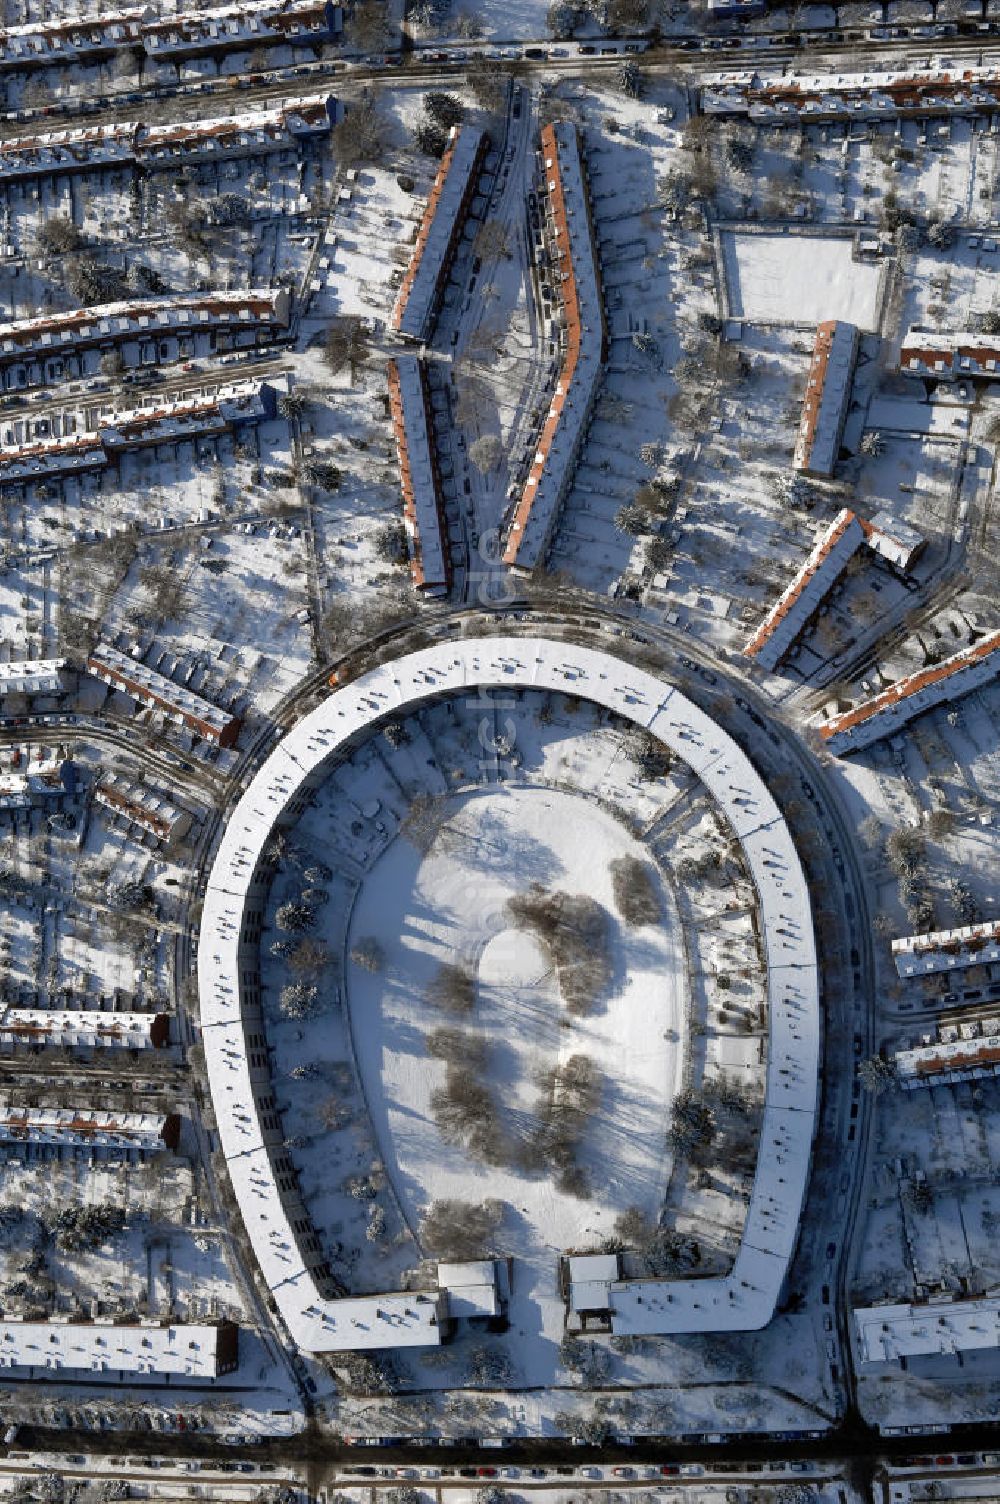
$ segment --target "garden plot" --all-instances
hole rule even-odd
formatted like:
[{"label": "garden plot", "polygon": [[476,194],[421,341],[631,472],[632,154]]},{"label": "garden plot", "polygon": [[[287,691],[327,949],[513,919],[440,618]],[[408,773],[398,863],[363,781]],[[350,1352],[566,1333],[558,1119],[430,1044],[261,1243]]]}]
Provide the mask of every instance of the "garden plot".
[{"label": "garden plot", "polygon": [[319,476],[309,487],[309,510],[317,572],[317,600],[334,647],[363,621],[373,622],[383,610],[401,616],[416,603],[409,589],[401,524],[399,481],[385,399],[387,390],[383,357],[375,355],[352,374],[348,369],[331,376],[317,353],[309,351],[303,358],[300,390],[309,400],[300,426],[304,469]]},{"label": "garden plot", "polygon": [[[1000,1093],[992,1080],[977,1083],[939,1086],[909,1093],[895,1092],[878,1100],[875,1149],[859,1266],[851,1298],[858,1302],[885,1299],[907,1301],[918,1291],[957,1290],[962,1279],[972,1294],[985,1292],[997,1284],[996,1231],[1000,1223],[1000,1206],[996,1186],[1000,1131]],[[960,1369],[944,1358],[922,1360],[907,1372],[884,1368],[860,1376],[859,1389],[862,1412],[883,1424],[915,1424],[917,1419],[966,1419],[991,1414],[998,1395],[995,1355],[969,1353]]]},{"label": "garden plot", "polygon": [[786,233],[781,235],[724,230],[720,233],[729,315],[752,323],[809,326],[831,319],[845,320],[870,331],[877,328],[882,271],[878,263],[856,261],[851,237]]},{"label": "garden plot", "polygon": [[51,583],[48,570],[40,566],[25,565],[19,568],[8,568],[0,571],[0,653],[5,661],[16,661],[31,657],[42,657],[55,650],[55,645],[50,631]]},{"label": "garden plot", "polygon": [[[1,1168],[7,1211],[0,1265],[5,1306],[43,1306],[62,1312],[99,1310],[102,1314],[127,1316],[139,1313],[190,1320],[239,1315],[238,1298],[225,1267],[216,1234],[184,1226],[196,1210],[191,1172],[184,1164],[165,1157],[160,1161],[137,1165],[51,1159],[43,1166],[10,1161]],[[89,1208],[93,1231],[74,1225],[58,1236],[58,1210],[69,1212],[65,1222],[73,1224]]]},{"label": "garden plot", "polygon": [[433,176],[415,182],[411,193],[400,187],[394,174],[382,167],[363,167],[352,173],[341,189],[322,238],[309,292],[307,323],[335,314],[388,317]]},{"label": "garden plot", "polygon": [[205,568],[206,552],[194,550],[187,555],[183,609],[173,621],[161,623],[156,646],[171,649],[183,660],[200,658],[206,665],[199,691],[217,703],[237,701],[264,714],[303,677],[312,659],[308,623],[300,619],[308,604],[305,567],[300,539],[289,538],[275,528],[257,528],[214,540],[210,556],[213,568]]},{"label": "garden plot", "polygon": [[810,220],[833,225],[894,231],[902,207],[923,220],[959,221],[989,229],[995,221],[996,139],[958,118],[952,121],[917,120],[878,125],[809,124],[802,132],[770,126],[755,127],[746,121],[721,123],[714,137],[713,154],[718,182],[715,199],[723,216],[788,222]]},{"label": "garden plot", "polygon": [[911,275],[906,278],[904,301],[900,317],[901,332],[913,325],[931,329],[953,330],[974,329],[982,316],[995,310],[1000,301],[997,295],[997,277],[1000,270],[1000,242],[990,236],[961,234],[949,249],[938,251],[926,246],[913,256]]},{"label": "garden plot", "polygon": [[934,556],[940,557],[939,549],[953,534],[956,524],[955,509],[959,434],[955,439],[882,430],[878,455],[860,455],[855,462],[855,494],[869,513],[886,508],[895,517],[912,525],[933,544],[939,545]]},{"label": "garden plot", "polygon": [[[58,954],[59,968],[57,985],[63,998],[68,988],[67,1004],[79,1008],[99,1005],[105,999],[128,1003],[133,999],[136,980],[134,954],[131,945],[113,939],[97,919],[84,911],[71,912],[62,917],[60,924]],[[105,844],[102,831],[101,848]]]},{"label": "garden plot", "polygon": [[551,35],[547,22],[548,8],[544,0],[466,0],[457,0],[439,27],[422,29],[421,35],[426,38],[436,34],[442,37],[484,37],[499,43],[511,42],[517,45],[519,55],[521,46],[534,39],[549,40]]},{"label": "garden plot", "polygon": [[668,562],[652,578],[647,604],[676,616],[685,627],[736,650],[743,646],[749,627],[787,584],[794,567],[792,550],[805,556],[815,540],[813,519],[821,501],[834,513],[837,497],[813,496],[808,504],[788,495],[787,478],[788,445],[773,421],[777,403],[797,417],[796,385],[804,368],[805,351],[789,347],[788,337],[755,333],[740,348],[753,370],[748,379],[719,386],[720,414],[707,433],[698,439],[697,463],[684,467],[679,499],[670,517]]}]

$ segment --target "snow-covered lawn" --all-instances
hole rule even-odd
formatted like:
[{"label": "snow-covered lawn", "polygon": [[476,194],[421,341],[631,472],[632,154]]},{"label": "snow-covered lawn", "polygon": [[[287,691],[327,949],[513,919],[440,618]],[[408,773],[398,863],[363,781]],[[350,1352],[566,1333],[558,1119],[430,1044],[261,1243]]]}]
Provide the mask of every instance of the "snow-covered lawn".
[{"label": "snow-covered lawn", "polygon": [[[355,906],[350,940],[376,935],[386,954],[385,970],[375,975],[353,967],[348,997],[358,1061],[386,1166],[412,1221],[432,1199],[495,1197],[510,1202],[516,1216],[502,1235],[503,1250],[537,1263],[551,1283],[551,1248],[570,1248],[611,1232],[616,1213],[637,1204],[654,1216],[666,1186],[665,1130],[671,1096],[679,1084],[684,985],[681,940],[669,892],[661,877],[657,885],[667,922],[628,930],[615,915],[609,866],[619,856],[643,857],[644,848],[609,814],[582,797],[549,789],[514,786],[461,795],[426,859],[404,840],[394,842],[373,868]],[[582,1052],[591,1058],[603,1074],[603,1098],[580,1155],[588,1171],[595,1199],[585,1202],[557,1191],[548,1177],[528,1176],[515,1167],[476,1166],[443,1141],[430,1113],[430,1093],[444,1081],[444,1067],[426,1056],[423,1034],[445,1020],[422,999],[438,963],[465,960],[478,971],[478,1001],[469,1022],[488,1043],[487,1079],[501,1102],[501,1116],[512,1136],[534,1110],[537,1075]],[[550,960],[533,936],[513,926],[504,908],[508,898],[535,882],[595,898],[611,915],[613,983],[590,1017],[571,1018],[560,999]],[[515,1293],[516,1319],[538,1324],[538,1293],[522,1282]]]},{"label": "snow-covered lawn", "polygon": [[882,268],[877,263],[854,260],[852,238],[788,234],[773,235],[725,231],[722,236],[723,257],[731,316],[752,322],[809,325],[830,319],[845,319],[866,330],[876,328]]}]

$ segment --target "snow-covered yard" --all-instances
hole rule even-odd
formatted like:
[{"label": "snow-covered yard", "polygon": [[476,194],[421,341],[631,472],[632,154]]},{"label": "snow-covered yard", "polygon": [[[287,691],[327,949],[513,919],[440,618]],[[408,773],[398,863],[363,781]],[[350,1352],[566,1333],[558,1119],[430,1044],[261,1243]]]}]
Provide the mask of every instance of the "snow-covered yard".
[{"label": "snow-covered yard", "polygon": [[847,320],[866,330],[876,329],[883,269],[878,262],[856,260],[852,236],[773,234],[724,230],[721,237],[730,315],[752,323],[810,325],[832,319]]}]

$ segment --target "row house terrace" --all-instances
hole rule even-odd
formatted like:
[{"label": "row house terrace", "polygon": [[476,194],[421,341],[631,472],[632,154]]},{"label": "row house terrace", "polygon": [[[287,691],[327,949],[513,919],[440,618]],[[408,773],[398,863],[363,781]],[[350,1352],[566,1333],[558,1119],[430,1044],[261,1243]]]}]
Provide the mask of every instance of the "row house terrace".
[{"label": "row house terrace", "polygon": [[950,1039],[929,1040],[912,1047],[896,1051],[893,1058],[900,1087],[910,1091],[924,1087],[990,1078],[1000,1075],[1000,1035],[994,1018],[982,1032]]},{"label": "row house terrace", "polygon": [[451,585],[451,567],[446,525],[434,441],[429,399],[423,362],[414,356],[402,356],[389,361],[387,369],[390,407],[400,473],[404,519],[410,557],[411,578],[416,589],[428,596],[445,595]]},{"label": "row house terrace", "polygon": [[340,107],[334,97],[317,95],[284,101],[279,107],[235,115],[150,126],[134,121],[61,130],[14,138],[0,144],[0,183],[70,173],[108,170],[137,165],[150,172],[234,157],[256,157],[296,148],[305,140],[326,135],[340,116]]},{"label": "row house terrace", "polygon": [[541,166],[553,254],[552,258],[562,309],[562,357],[557,382],[520,498],[516,501],[503,552],[504,563],[526,573],[544,562],[586,435],[607,359],[607,334],[599,258],[594,239],[589,192],[578,130],[567,122],[544,127],[541,133]]},{"label": "row house terrace", "polygon": [[109,350],[131,341],[138,342],[141,360],[155,360],[166,350],[165,358],[194,353],[194,336],[206,336],[209,351],[249,346],[275,338],[288,330],[291,298],[286,290],[257,289],[246,292],[216,292],[151,298],[69,310],[0,324],[0,365],[55,356],[65,358],[85,349]]},{"label": "row house terrace", "polygon": [[899,369],[905,374],[936,380],[976,379],[995,382],[1000,372],[1000,337],[963,331],[936,332],[914,325],[908,331],[900,346]]},{"label": "row house terrace", "polygon": [[166,1149],[176,1151],[179,1145],[181,1122],[179,1114],[119,1113],[109,1111],[44,1107],[0,1106],[0,1144],[38,1149],[80,1149],[94,1153],[118,1157],[123,1154],[154,1154]]},{"label": "row house terrace", "polygon": [[428,339],[438,314],[448,276],[463,230],[489,144],[489,136],[478,127],[463,125],[452,130],[430,193],[411,256],[391,314],[391,327],[402,336],[418,341]]},{"label": "row house terrace", "polygon": [[1000,921],[994,920],[966,926],[900,937],[892,941],[892,953],[898,976],[902,978],[966,969],[975,965],[990,963],[1000,960]]},{"label": "row house terrace", "polygon": [[235,746],[241,727],[241,719],[217,706],[137,659],[102,641],[97,644],[87,660],[88,671],[111,689],[121,691],[138,702],[223,748]]},{"label": "row house terrace", "polygon": [[905,1369],[911,1359],[949,1357],[961,1359],[960,1355],[967,1352],[992,1351],[1000,1347],[1000,1296],[960,1299],[947,1295],[922,1304],[888,1303],[853,1310],[858,1358],[863,1365],[888,1363]]},{"label": "row house terrace", "polygon": [[797,471],[824,476],[832,475],[838,457],[850,400],[860,334],[855,325],[832,319],[818,325],[792,465]]},{"label": "row house terrace", "polygon": [[864,527],[854,512],[844,508],[825,531],[796,575],[744,647],[744,654],[769,670],[775,669],[813,617],[851,559],[865,541]]},{"label": "row house terrace", "polygon": [[328,0],[303,0],[286,4],[279,0],[254,0],[242,6],[229,5],[204,11],[188,10],[171,17],[158,17],[148,6],[108,13],[103,18],[37,21],[14,27],[0,28],[0,71],[96,62],[114,56],[118,51],[140,49],[152,60],[219,54],[248,47],[285,45],[314,47],[338,40],[343,28],[343,7]]},{"label": "row house terrace", "polygon": [[12,695],[53,695],[62,693],[67,686],[66,678],[67,660],[63,658],[52,659],[22,660],[0,664],[0,698]]},{"label": "row house terrace", "polygon": [[105,1012],[98,1010],[40,1009],[0,1007],[0,1045],[7,1047],[44,1047],[99,1049],[113,1048],[134,1050],[165,1047],[169,1043],[170,1016],[162,1013],[145,1013]]},{"label": "row house terrace", "polygon": [[859,750],[899,730],[924,711],[952,701],[993,680],[1000,670],[1000,632],[993,632],[976,643],[938,664],[907,676],[884,691],[850,710],[834,716],[819,727],[819,736],[828,750],[838,755]]},{"label": "row house terrace", "polygon": [[940,64],[923,69],[767,76],[751,70],[734,70],[706,77],[700,91],[700,109],[706,115],[743,115],[761,123],[776,124],[809,121],[888,119],[915,116],[989,114],[1000,109],[1000,70],[996,66],[951,68]]},{"label": "row house terrace", "polygon": [[124,453],[143,448],[174,445],[201,438],[220,437],[243,426],[273,419],[278,409],[276,388],[266,383],[258,387],[240,386],[211,396],[187,401],[166,402],[110,416],[96,430],[5,446],[0,453],[0,487],[26,484],[34,481],[107,467]]},{"label": "row house terrace", "polygon": [[138,1323],[118,1323],[109,1319],[84,1322],[54,1319],[47,1321],[0,1320],[0,1370],[21,1370],[25,1378],[38,1379],[104,1375],[109,1383],[121,1382],[127,1376],[141,1376],[210,1382],[236,1370],[239,1364],[239,1329],[234,1323],[161,1325],[152,1319]]},{"label": "row house terrace", "polygon": [[288,46],[316,48],[339,39],[343,28],[343,7],[328,0],[305,0],[301,3],[265,0],[261,3],[234,5],[199,12],[189,11],[173,17],[149,18],[142,24],[141,45],[152,60],[166,59],[172,61],[187,57],[218,54],[250,47]]},{"label": "row house terrace", "polygon": [[903,572],[909,569],[923,548],[925,540],[914,530],[883,511],[868,522],[846,507],[840,511],[820,538],[794,578],[745,645],[744,654],[766,669],[774,670],[788,653],[816,613],[862,544]]},{"label": "row house terrace", "polygon": [[53,755],[31,760],[22,769],[0,773],[0,813],[15,814],[21,811],[46,805],[54,799],[68,796],[76,792],[77,784],[76,766],[68,760]]},{"label": "row house terrace", "polygon": [[181,839],[191,827],[191,814],[148,785],[130,782],[113,773],[107,773],[93,786],[92,797],[95,803],[155,840],[167,844]]}]

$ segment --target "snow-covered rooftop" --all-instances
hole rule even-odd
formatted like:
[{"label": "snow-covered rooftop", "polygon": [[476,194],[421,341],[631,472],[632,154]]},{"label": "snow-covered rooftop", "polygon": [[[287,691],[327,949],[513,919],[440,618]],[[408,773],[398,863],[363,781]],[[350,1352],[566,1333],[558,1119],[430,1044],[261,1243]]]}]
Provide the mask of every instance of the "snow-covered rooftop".
[{"label": "snow-covered rooftop", "polygon": [[887,1304],[853,1310],[860,1361],[865,1364],[897,1362],[905,1358],[954,1354],[974,1350],[993,1349],[1000,1345],[1000,1297],[935,1301],[923,1305]]},{"label": "snow-covered rooftop", "polygon": [[865,541],[865,530],[855,513],[846,508],[841,510],[820,538],[799,571],[746,644],[743,652],[769,670],[776,667],[822,602],[849,561]]},{"label": "snow-covered rooftop", "polygon": [[900,369],[905,372],[938,379],[980,378],[995,381],[1000,371],[1000,337],[966,331],[933,331],[920,327],[911,327],[902,341],[899,360]]},{"label": "snow-covered rooftop", "polygon": [[893,1057],[900,1083],[905,1089],[996,1076],[1000,1070],[1000,1034],[992,1033],[935,1042],[897,1051]]},{"label": "snow-covered rooftop", "polygon": [[272,385],[243,383],[209,396],[160,404],[115,414],[100,420],[97,430],[5,446],[0,453],[0,485],[19,484],[49,475],[89,468],[103,468],[115,453],[150,445],[176,443],[203,435],[220,434],[243,423],[258,422],[273,416],[276,409],[276,392]]},{"label": "snow-covered rooftop", "polygon": [[333,40],[342,28],[342,7],[325,0],[249,0],[244,5],[229,5],[201,12],[189,11],[161,19],[150,7],[123,10],[92,18],[37,20],[0,30],[0,69],[89,60],[139,45],[153,58],[275,43],[300,44]]},{"label": "snow-covered rooftop", "polygon": [[938,664],[905,677],[883,692],[851,709],[833,717],[819,727],[819,733],[829,750],[837,754],[861,749],[897,731],[923,711],[955,699],[992,680],[1000,669],[1000,630]]},{"label": "snow-covered rooftop", "polygon": [[995,109],[1000,98],[1000,69],[994,66],[952,68],[941,65],[918,69],[767,76],[751,70],[733,70],[706,76],[700,90],[700,107],[705,114],[745,114],[758,121],[777,121],[800,118],[865,118],[877,116],[956,114]]},{"label": "snow-covered rooftop", "polygon": [[676,689],[602,651],[536,638],[471,640],[432,647],[379,667],[331,695],[292,729],[263,765],[230,817],[206,887],[198,957],[202,1034],[220,1141],[261,1272],[296,1343],[310,1351],[438,1342],[448,1302],[436,1292],[338,1300],[329,1292],[323,1256],[284,1149],[281,1124],[273,1109],[260,993],[258,943],[267,878],[260,861],[275,821],[300,807],[305,782],[376,722],[435,698],[489,688],[550,690],[589,699],[654,733],[694,770],[731,820],[758,891],[760,923],[767,964],[769,1030],[767,1085],[759,1158],[741,1248],[732,1273],[724,1279],[609,1282],[616,1332],[746,1329],[763,1327],[774,1314],[791,1257],[808,1178],[817,1103],[820,1032],[815,948],[806,880],[784,819],[750,759],[717,724]]},{"label": "snow-covered rooftop", "polygon": [[87,666],[89,671],[113,687],[122,689],[133,697],[176,717],[192,728],[224,745],[230,745],[237,737],[240,725],[239,718],[219,708],[193,691],[182,686],[137,659],[104,642],[98,642],[88,657]]},{"label": "snow-covered rooftop", "polygon": [[867,525],[867,541],[872,550],[905,571],[909,569],[926,545],[926,539],[918,530],[886,510],[881,510],[872,517]]},{"label": "snow-covered rooftop", "polygon": [[166,1043],[169,1033],[169,1018],[166,1014],[143,1013],[103,1012],[95,1010],[29,1009],[1,1007],[0,1012],[0,1043],[94,1048],[109,1047],[136,1049],[161,1046]]},{"label": "snow-covered rooftop", "polygon": [[257,289],[246,292],[217,291],[203,294],[181,294],[93,306],[52,313],[0,324],[0,358],[16,359],[32,353],[46,354],[116,339],[151,337],[174,333],[190,334],[202,329],[217,331],[220,327],[255,328],[286,328],[289,316],[289,293],[285,290]]},{"label": "snow-covered rooftop", "polygon": [[410,554],[411,575],[416,588],[430,594],[442,594],[450,587],[451,571],[443,508],[433,444],[433,435],[423,363],[415,356],[401,356],[389,361],[387,369],[391,412],[400,473],[405,523]]},{"label": "snow-covered rooftop", "polygon": [[0,1107],[0,1143],[56,1147],[74,1146],[103,1151],[138,1151],[150,1153],[178,1146],[180,1122],[176,1114],[132,1113],[39,1107]]},{"label": "snow-covered rooftop", "polygon": [[391,316],[391,326],[401,334],[416,340],[427,339],[434,320],[442,289],[465,219],[490,139],[481,128],[466,124],[453,128],[432,187],[407,270],[400,287]]},{"label": "snow-covered rooftop", "polygon": [[180,165],[186,161],[283,150],[301,137],[327,133],[339,114],[334,97],[318,95],[286,100],[278,107],[235,115],[149,126],[135,120],[46,132],[10,139],[0,144],[0,182],[139,162],[149,170]]},{"label": "snow-covered rooftop", "polygon": [[607,359],[607,340],[599,258],[593,235],[588,187],[576,127],[564,122],[541,129],[541,150],[545,192],[554,233],[556,279],[561,297],[565,327],[562,366],[521,497],[516,506],[504,547],[504,563],[529,571],[544,560],[581,448]]},{"label": "snow-covered rooftop", "polygon": [[957,928],[927,932],[897,938],[892,943],[892,952],[898,974],[903,977],[963,968],[1000,959],[1000,921],[993,920]]},{"label": "snow-covered rooftop", "polygon": [[92,795],[95,802],[119,815],[158,839],[168,840],[183,833],[190,824],[190,814],[176,805],[163,794],[148,785],[128,781],[113,773],[106,773],[93,788]]},{"label": "snow-covered rooftop", "polygon": [[66,660],[62,658],[13,661],[0,665],[0,695],[19,694],[48,694],[57,693],[63,688],[62,675],[66,667]]},{"label": "snow-covered rooftop", "polygon": [[46,756],[28,762],[21,770],[0,773],[0,809],[15,810],[29,807],[40,799],[62,795],[70,791],[67,780],[63,778],[64,760],[54,756]]},{"label": "snow-covered rooftop", "polygon": [[0,1368],[20,1368],[71,1374],[75,1371],[174,1375],[209,1381],[234,1370],[238,1364],[238,1329],[234,1324],[162,1326],[154,1322],[124,1325],[110,1322],[28,1321],[0,1321]]},{"label": "snow-covered rooftop", "polygon": [[342,6],[326,0],[262,0],[258,3],[230,5],[201,12],[188,11],[174,17],[148,18],[141,29],[142,44],[149,55],[156,58],[241,47],[275,44],[314,44],[336,39],[342,28]]},{"label": "snow-covered rooftop", "polygon": [[794,469],[822,475],[831,475],[837,459],[852,386],[854,365],[858,344],[858,330],[854,325],[838,320],[829,320],[818,325],[798,434],[792,462]]}]

